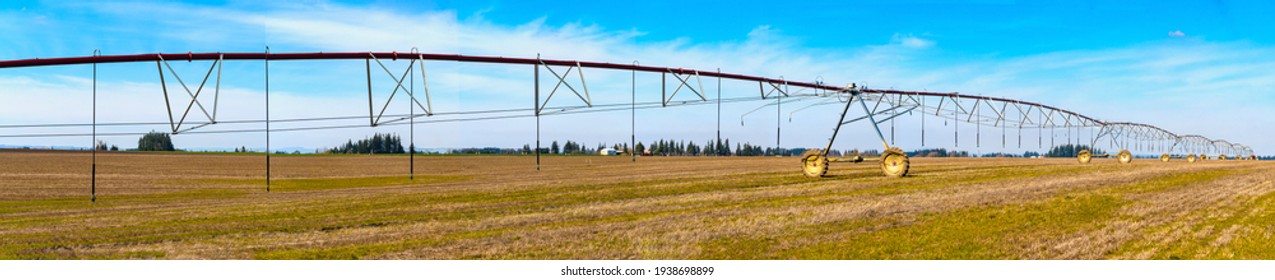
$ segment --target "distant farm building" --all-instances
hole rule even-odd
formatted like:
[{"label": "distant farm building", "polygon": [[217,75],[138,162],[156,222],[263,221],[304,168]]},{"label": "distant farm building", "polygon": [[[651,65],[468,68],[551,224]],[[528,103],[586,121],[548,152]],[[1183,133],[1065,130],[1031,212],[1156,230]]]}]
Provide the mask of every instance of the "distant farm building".
[{"label": "distant farm building", "polygon": [[598,151],[599,155],[618,155],[622,153],[622,152],[617,150],[613,148],[605,148]]}]

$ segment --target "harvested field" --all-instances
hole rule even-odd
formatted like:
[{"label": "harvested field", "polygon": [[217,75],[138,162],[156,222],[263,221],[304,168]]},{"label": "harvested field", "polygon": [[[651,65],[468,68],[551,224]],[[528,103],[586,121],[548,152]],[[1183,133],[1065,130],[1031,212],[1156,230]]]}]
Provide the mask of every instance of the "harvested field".
[{"label": "harvested field", "polygon": [[827,179],[803,178],[796,157],[642,157],[635,164],[626,157],[574,156],[544,157],[543,171],[534,171],[534,156],[416,156],[417,178],[407,180],[407,156],[280,156],[272,158],[274,184],[270,193],[265,192],[262,154],[100,153],[98,159],[98,203],[89,204],[89,153],[81,152],[0,151],[0,259],[916,259],[1275,259],[1275,163],[1250,161],[1199,162],[1140,160],[1121,166],[1112,159],[1096,159],[1092,165],[1079,165],[1072,159],[914,159],[910,178],[886,179],[874,163],[833,164]]}]

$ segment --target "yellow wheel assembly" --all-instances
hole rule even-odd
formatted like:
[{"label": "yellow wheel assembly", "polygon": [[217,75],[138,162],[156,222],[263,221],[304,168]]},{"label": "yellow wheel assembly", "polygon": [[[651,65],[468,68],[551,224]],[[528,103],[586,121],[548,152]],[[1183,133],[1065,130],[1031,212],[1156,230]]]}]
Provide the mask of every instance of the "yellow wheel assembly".
[{"label": "yellow wheel assembly", "polygon": [[822,151],[818,149],[812,149],[805,152],[802,156],[802,166],[803,174],[808,177],[818,178],[824,176],[828,170],[829,161],[826,155],[824,155]]},{"label": "yellow wheel assembly", "polygon": [[1160,160],[1163,162],[1169,162],[1170,160],[1170,155],[1166,153],[1165,153],[1161,155]]},{"label": "yellow wheel assembly", "polygon": [[1187,160],[1189,163],[1193,163],[1197,161],[1197,156],[1194,154],[1190,154],[1187,156]]},{"label": "yellow wheel assembly", "polygon": [[903,177],[907,175],[910,167],[910,162],[906,154],[902,149],[895,147],[891,147],[881,154],[881,167],[886,176],[891,177]]},{"label": "yellow wheel assembly", "polygon": [[1078,153],[1077,158],[1079,162],[1079,163],[1086,164],[1091,162],[1092,156],[1090,151],[1086,149],[1087,150],[1082,150]]},{"label": "yellow wheel assembly", "polygon": [[1227,156],[1224,154],[1219,154],[1218,159],[1219,161],[1223,161],[1227,160]]},{"label": "yellow wheel assembly", "polygon": [[1131,163],[1133,159],[1132,155],[1131,154],[1128,150],[1121,150],[1117,157],[1120,163],[1127,164]]}]

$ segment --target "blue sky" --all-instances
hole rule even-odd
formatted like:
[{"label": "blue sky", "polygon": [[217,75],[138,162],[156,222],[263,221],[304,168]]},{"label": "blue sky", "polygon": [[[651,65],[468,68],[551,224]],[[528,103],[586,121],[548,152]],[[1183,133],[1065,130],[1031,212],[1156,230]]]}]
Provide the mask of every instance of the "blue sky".
[{"label": "blue sky", "polygon": [[[1012,1],[835,1],[788,4],[685,1],[595,4],[591,1],[388,1],[353,3],[319,1],[263,4],[248,1],[173,3],[147,2],[72,3],[29,1],[0,2],[0,60],[89,55],[95,47],[108,54],[171,52],[256,52],[269,44],[274,51],[407,51],[414,46],[425,52],[589,60],[706,69],[800,80],[822,79],[837,84],[860,82],[875,87],[943,91],[1013,98],[1053,105],[1105,120],[1143,122],[1184,134],[1199,134],[1246,144],[1263,154],[1275,148],[1262,128],[1274,126],[1275,32],[1268,32],[1275,5],[1268,2],[1078,1],[1043,3]],[[272,118],[358,114],[364,85],[362,64],[351,62],[272,63]],[[88,119],[85,66],[0,70],[0,123],[81,122]],[[438,111],[525,107],[529,101],[529,69],[495,66],[430,63]],[[102,66],[100,121],[166,121],[154,66],[138,63]],[[534,140],[529,119],[417,126],[418,144],[428,147],[497,146],[516,147]],[[716,115],[701,108],[639,111],[638,139],[645,142],[659,137],[703,140],[715,136]],[[545,139],[614,143],[629,139],[628,113],[546,118]],[[260,118],[261,64],[227,62],[221,102],[227,119]],[[793,121],[782,118],[784,146],[823,146],[837,108],[804,111]],[[761,104],[724,106],[723,136],[773,146],[775,119],[740,115]],[[381,132],[407,133],[406,126],[280,134],[272,146],[321,147],[343,142],[353,134]],[[588,79],[600,102],[628,101],[628,74],[590,70]],[[183,136],[176,142],[189,147],[263,146],[258,134]],[[920,148],[917,118],[899,118],[898,146]],[[79,138],[9,138],[0,143],[24,145],[82,145]],[[638,76],[639,100],[657,99],[658,77]],[[172,65],[189,81],[207,69],[207,61]],[[873,148],[874,139],[859,133],[838,143],[843,148]],[[1034,145],[1001,148],[997,145],[957,148],[984,152],[1037,150]],[[926,147],[954,147],[950,137],[928,139]],[[727,84],[724,96],[755,94]],[[107,132],[158,129],[165,127],[107,128]],[[104,139],[127,147],[133,136]],[[952,128],[932,128],[930,135],[951,134]],[[390,90],[393,84],[378,84],[378,95]],[[574,105],[570,99],[554,99],[557,105]],[[972,143],[967,134],[962,126],[961,143]]]}]

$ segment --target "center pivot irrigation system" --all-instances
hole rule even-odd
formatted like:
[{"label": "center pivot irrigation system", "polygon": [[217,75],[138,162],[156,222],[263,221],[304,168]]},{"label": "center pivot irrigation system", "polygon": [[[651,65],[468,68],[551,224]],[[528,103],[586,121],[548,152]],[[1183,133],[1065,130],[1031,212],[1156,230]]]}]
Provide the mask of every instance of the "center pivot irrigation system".
[{"label": "center pivot irrigation system", "polygon": [[[0,129],[40,128],[45,129],[92,127],[90,135],[78,130],[64,133],[22,134],[0,134],[0,138],[92,136],[95,147],[98,136],[140,135],[145,133],[97,133],[97,126],[146,126],[167,125],[173,135],[261,132],[266,134],[266,191],[270,185],[270,123],[306,123],[369,120],[362,124],[318,125],[281,128],[272,132],[331,129],[408,124],[412,126],[412,144],[415,124],[536,117],[536,169],[540,169],[540,116],[657,108],[675,106],[717,104],[719,142],[721,103],[774,100],[744,115],[772,106],[776,106],[776,119],[780,118],[782,103],[810,102],[789,115],[818,105],[845,104],[825,148],[808,150],[801,158],[804,175],[812,177],[824,177],[830,162],[865,162],[859,155],[830,159],[829,153],[843,125],[865,120],[871,124],[885,149],[877,160],[886,176],[906,177],[910,166],[907,153],[891,144],[894,138],[893,119],[904,115],[919,114],[921,118],[921,144],[925,146],[926,118],[953,120],[953,139],[959,147],[959,122],[972,123],[976,128],[976,145],[981,145],[981,127],[1001,128],[1002,147],[1006,145],[1006,129],[1018,129],[1017,145],[1021,148],[1024,129],[1036,129],[1038,146],[1043,146],[1043,130],[1051,130],[1050,147],[1054,147],[1054,130],[1067,129],[1067,142],[1088,140],[1090,148],[1104,140],[1121,151],[1116,155],[1097,155],[1085,150],[1078,152],[1078,162],[1089,163],[1093,157],[1117,157],[1122,164],[1134,160],[1130,149],[1141,152],[1161,152],[1161,161],[1184,157],[1189,163],[1208,158],[1225,160],[1230,153],[1237,159],[1255,159],[1253,150],[1246,146],[1196,135],[1181,135],[1147,124],[1102,121],[1070,111],[1046,105],[1009,99],[952,93],[872,89],[853,84],[843,87],[825,84],[821,81],[805,82],[702,70],[622,64],[534,58],[516,58],[408,52],[271,53],[268,47],[261,53],[192,53],[104,55],[95,50],[93,56],[0,61],[0,68],[18,68],[69,65],[93,65],[93,123],[53,124],[0,124]],[[269,112],[270,62],[294,60],[365,60],[369,114],[365,116],[332,116],[271,120]],[[442,61],[533,66],[535,86],[532,92],[534,104],[530,109],[505,109],[474,111],[435,111],[431,102],[426,65],[427,61]],[[96,123],[97,63],[138,63],[155,62],[169,120],[164,122]],[[223,64],[227,61],[251,61],[263,63],[266,119],[218,120],[217,115]],[[586,69],[632,72],[632,99],[630,103],[594,104],[585,79]],[[661,73],[661,102],[636,102],[636,72]],[[211,61],[208,71],[194,90],[170,67],[170,61]],[[722,79],[758,84],[758,96],[721,98]],[[389,97],[377,111],[373,93],[373,72],[383,72],[396,82]],[[191,101],[175,115],[170,100],[170,74]],[[390,102],[401,90],[409,99],[409,114],[385,114]],[[570,92],[582,101],[582,105],[550,107],[549,100],[559,91]],[[218,124],[264,124],[264,129],[207,129]],[[211,113],[200,99],[214,73]],[[711,99],[704,87],[703,77],[717,78],[717,97]],[[541,69],[546,70],[556,82],[546,95],[542,93]],[[383,60],[408,60],[408,66],[397,76]],[[207,121],[188,121],[191,111],[197,107]],[[96,200],[96,152],[94,148],[92,196]],[[423,94],[418,96],[415,87],[416,70],[420,72]],[[863,111],[863,115],[847,119],[856,102]],[[675,100],[677,94],[686,90],[695,96],[689,99]],[[882,132],[881,124],[891,122],[890,139]],[[1080,137],[1082,129],[1090,132],[1087,140]],[[779,145],[779,128],[777,123],[776,149]],[[636,142],[635,132],[630,141]]]}]

